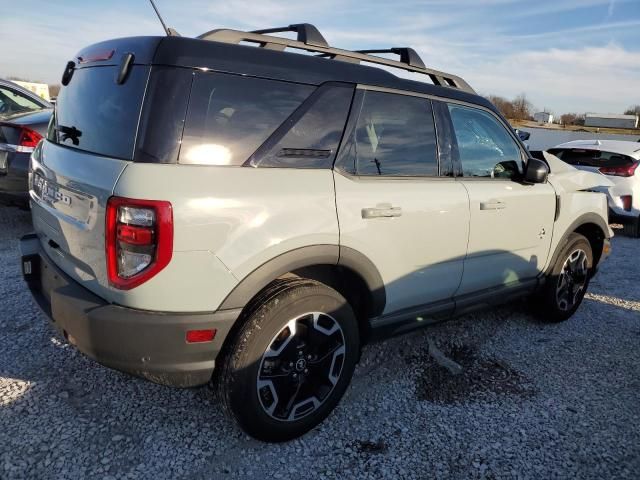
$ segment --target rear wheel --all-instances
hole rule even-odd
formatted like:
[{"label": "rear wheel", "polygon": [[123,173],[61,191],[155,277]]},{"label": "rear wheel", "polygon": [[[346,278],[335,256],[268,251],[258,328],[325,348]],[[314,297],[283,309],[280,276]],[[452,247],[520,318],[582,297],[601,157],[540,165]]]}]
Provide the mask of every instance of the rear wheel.
[{"label": "rear wheel", "polygon": [[217,380],[218,393],[227,411],[246,432],[256,438],[267,441],[284,441],[300,436],[325,419],[337,404],[348,386],[358,357],[359,343],[357,323],[351,307],[338,292],[320,283],[306,280],[295,280],[280,283],[271,294],[263,297],[261,302],[247,318],[245,323],[234,339],[222,364]]},{"label": "rear wheel", "polygon": [[577,233],[572,233],[557,257],[551,273],[548,277],[539,295],[535,300],[537,304],[537,310],[543,320],[554,322],[562,321],[571,317],[581,304],[589,283],[591,269],[593,265],[593,256],[591,246],[586,237]]},{"label": "rear wheel", "polygon": [[630,237],[635,238],[640,238],[640,216],[630,221],[623,224],[623,234]]}]

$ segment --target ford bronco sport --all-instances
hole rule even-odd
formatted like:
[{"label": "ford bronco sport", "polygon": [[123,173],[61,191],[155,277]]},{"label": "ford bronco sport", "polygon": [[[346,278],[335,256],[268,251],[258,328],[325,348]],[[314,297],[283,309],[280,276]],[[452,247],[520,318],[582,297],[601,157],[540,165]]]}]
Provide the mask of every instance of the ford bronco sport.
[{"label": "ford bronco sport", "polygon": [[[354,52],[330,47],[312,24],[252,32],[214,30],[195,39],[176,36],[123,38],[100,43],[82,50],[64,71],[60,96],[45,140],[38,145],[31,158],[30,193],[34,233],[21,239],[23,275],[35,298],[67,341],[101,364],[170,386],[189,387],[214,382],[223,406],[246,432],[262,440],[280,441],[299,436],[324,420],[347,389],[363,344],[485,306],[535,294],[532,303],[549,322],[568,319],[579,307],[593,273],[609,250],[606,196],[590,191],[603,176],[577,170],[552,157],[533,159],[497,109],[459,77],[427,68],[412,48]],[[398,78],[390,68],[413,72],[426,82]],[[297,33],[297,40],[270,35],[287,30]],[[399,54],[398,62],[374,53]]]}]

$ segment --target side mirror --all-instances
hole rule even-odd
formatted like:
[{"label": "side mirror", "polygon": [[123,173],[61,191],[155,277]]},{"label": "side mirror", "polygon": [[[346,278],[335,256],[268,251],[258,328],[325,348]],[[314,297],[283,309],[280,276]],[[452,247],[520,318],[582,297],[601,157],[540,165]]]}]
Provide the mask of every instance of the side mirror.
[{"label": "side mirror", "polygon": [[531,184],[546,183],[549,172],[549,168],[547,164],[543,161],[536,158],[530,157],[527,162],[525,169],[523,182],[527,184]]}]

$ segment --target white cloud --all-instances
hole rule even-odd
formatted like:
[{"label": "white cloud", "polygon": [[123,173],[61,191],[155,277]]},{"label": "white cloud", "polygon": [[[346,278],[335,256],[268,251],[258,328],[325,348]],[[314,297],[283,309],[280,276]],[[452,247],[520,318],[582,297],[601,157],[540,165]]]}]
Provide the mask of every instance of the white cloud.
[{"label": "white cloud", "polygon": [[590,110],[594,111],[620,113],[628,106],[640,100],[637,85],[640,78],[640,52],[631,52],[614,43],[603,47],[587,47],[579,49],[552,49],[505,56],[493,64],[487,63],[479,68],[466,72],[465,76],[476,89],[486,94],[493,93],[509,97],[526,91],[530,100],[540,108],[545,107],[550,108],[557,113]]}]

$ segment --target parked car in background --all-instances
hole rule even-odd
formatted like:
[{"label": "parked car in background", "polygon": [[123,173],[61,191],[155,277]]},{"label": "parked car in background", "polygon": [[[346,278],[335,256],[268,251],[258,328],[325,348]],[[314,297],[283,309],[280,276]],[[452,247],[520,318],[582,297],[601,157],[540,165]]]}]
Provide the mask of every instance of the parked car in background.
[{"label": "parked car in background", "polygon": [[[459,77],[427,68],[414,50],[403,47],[383,51],[400,55],[400,62],[370,54],[382,51],[349,51],[330,47],[314,26],[303,24],[255,32],[216,29],[196,39],[176,36],[120,38],[88,47],[74,57],[88,60],[68,63],[47,139],[39,144],[31,157],[30,188],[34,232],[21,239],[23,274],[33,294],[60,333],[81,351],[105,365],[172,386],[187,387],[215,382],[222,408],[248,433],[263,440],[280,441],[299,436],[326,418],[347,389],[363,344],[375,338],[385,338],[485,306],[536,294],[535,307],[545,321],[566,321],[579,307],[592,277],[610,249],[606,197],[590,190],[607,178],[571,167],[554,157],[547,161],[533,158],[497,109]],[[425,82],[406,80],[371,64],[422,73]],[[262,34],[297,31],[298,40]],[[293,53],[302,50],[317,53],[318,57]]]},{"label": "parked car in background", "polygon": [[635,237],[640,237],[640,146],[637,142],[613,140],[577,140],[563,143],[547,151],[569,164],[579,169],[599,172],[607,176],[615,185],[605,189],[608,197],[609,213],[609,222],[622,224],[625,234]]},{"label": "parked car in background", "polygon": [[0,79],[0,200],[4,203],[15,203],[24,206],[28,205],[28,172],[30,155],[39,141],[45,134],[53,109],[53,105],[30,91],[12,82]]}]

